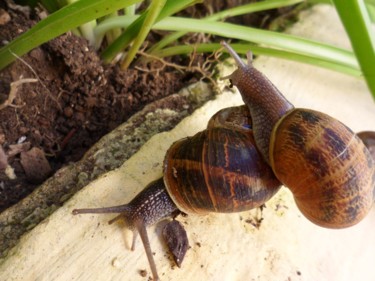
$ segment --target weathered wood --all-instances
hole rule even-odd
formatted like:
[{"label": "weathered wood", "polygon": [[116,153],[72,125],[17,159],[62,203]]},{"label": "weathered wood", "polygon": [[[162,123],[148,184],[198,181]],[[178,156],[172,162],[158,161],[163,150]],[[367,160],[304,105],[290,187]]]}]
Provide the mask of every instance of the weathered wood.
[{"label": "weathered wood", "polygon": [[[314,225],[305,219],[297,209],[289,191],[284,188],[266,206],[262,213],[263,220],[257,229],[253,224],[259,214],[259,210],[237,214],[223,215],[214,214],[202,217],[192,215],[181,219],[187,231],[191,247],[186,256],[181,268],[174,267],[161,241],[161,226],[151,227],[149,231],[150,241],[161,280],[375,280],[373,265],[375,258],[375,208],[359,225],[343,230],[327,230]],[[174,141],[203,129],[209,117],[220,108],[241,103],[239,96],[226,92],[184,120],[172,131],[156,135],[142,147],[140,151],[127,161],[119,168],[106,174],[88,185],[46,220],[22,238],[21,242],[0,265],[0,280],[111,280],[147,280],[150,272],[143,248],[139,240],[135,252],[130,252],[131,232],[122,230],[121,224],[108,226],[107,222],[113,215],[93,215],[71,216],[73,208],[108,206],[127,202],[149,182],[161,175],[161,162],[168,147]],[[366,130],[375,130],[375,104],[362,80],[318,68],[280,60],[261,57],[254,64],[269,77],[297,107],[307,107],[326,112],[344,122],[355,131]],[[290,31],[300,33],[312,38],[345,46],[349,45],[344,32],[334,11],[328,6],[320,6],[304,14],[303,20]],[[142,277],[140,270],[147,270],[147,277]]]}]

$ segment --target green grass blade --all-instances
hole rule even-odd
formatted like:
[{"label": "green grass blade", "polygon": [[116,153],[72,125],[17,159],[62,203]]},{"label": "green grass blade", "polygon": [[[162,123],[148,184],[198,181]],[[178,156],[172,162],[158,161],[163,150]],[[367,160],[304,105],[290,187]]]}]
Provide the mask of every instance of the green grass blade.
[{"label": "green grass blade", "polygon": [[[200,32],[217,35],[228,38],[237,39],[264,45],[274,48],[279,48],[282,50],[318,59],[324,61],[336,63],[355,69],[359,69],[358,64],[352,52],[339,48],[325,44],[291,35],[242,26],[229,23],[184,18],[172,17],[168,17],[159,22],[154,25],[154,29],[174,31],[195,32]],[[135,17],[129,17],[123,16],[111,21],[107,21],[106,26],[101,26],[101,32],[105,32],[109,28],[120,25],[125,27],[134,21]]]},{"label": "green grass blade", "polygon": [[[359,69],[346,66],[339,64],[335,62],[330,62],[310,56],[297,54],[292,52],[284,51],[276,49],[257,46],[253,44],[238,44],[234,43],[230,46],[235,49],[237,53],[245,55],[250,49],[255,55],[263,55],[285,59],[317,66],[336,71],[346,74],[359,77],[363,74]],[[165,57],[177,55],[185,55],[189,54],[193,52],[200,53],[209,53],[218,50],[222,46],[218,43],[206,43],[208,44],[186,45],[180,45],[162,49],[154,52],[152,55],[158,57]]]},{"label": "green grass blade", "polygon": [[[141,16],[126,16],[126,19],[131,19],[131,21],[125,21],[129,24],[113,25],[108,25],[107,22],[111,22],[113,21],[118,22],[119,17],[113,19],[109,19],[105,20],[99,25],[95,29],[96,37],[100,37],[109,31],[120,26],[126,28],[125,32],[124,32],[110,45],[102,52],[101,56],[103,60],[107,63],[113,60],[114,57],[130,44],[132,40],[136,37],[144,22],[146,14],[142,14]],[[100,31],[105,29],[102,27],[109,27],[104,32]]]},{"label": "green grass blade", "polygon": [[[102,59],[108,63],[113,60],[116,55],[126,48],[137,35],[142,27],[146,14],[142,14],[138,19],[133,18],[131,25],[127,23],[129,18],[125,19],[126,23],[127,30],[116,40],[103,51],[101,55]],[[156,21],[160,21],[162,19],[166,17],[174,14],[186,8],[187,7],[195,4],[201,2],[201,0],[182,0],[178,1],[172,0],[168,0],[159,15]],[[116,19],[104,20],[95,30],[96,36],[103,36],[109,29],[116,28],[117,24],[113,25],[113,20],[116,22]]]},{"label": "green grass blade", "polygon": [[370,18],[372,22],[375,22],[375,1],[373,0],[365,0],[365,2]]},{"label": "green grass blade", "polygon": [[41,3],[46,10],[50,13],[54,12],[59,9],[59,8],[58,4],[55,1],[43,0],[38,1]]},{"label": "green grass blade", "polygon": [[121,65],[121,68],[124,69],[128,68],[128,67],[132,61],[148,34],[151,29],[164,6],[166,2],[166,0],[153,0],[150,5],[148,10],[146,11],[146,15],[143,23],[137,36],[134,41],[125,58]]},{"label": "green grass blade", "polygon": [[136,5],[133,5],[126,7],[124,11],[125,14],[128,15],[135,15],[136,13]]},{"label": "green grass blade", "polygon": [[92,20],[103,16],[117,10],[141,1],[142,0],[98,0],[94,1],[90,0],[81,0],[73,4],[64,7],[49,16],[38,23],[33,27],[18,37],[7,45],[0,49],[0,70],[16,59],[16,56],[21,56],[36,47],[74,28]]},{"label": "green grass blade", "polygon": [[306,0],[266,0],[268,1],[255,2],[225,10],[212,15],[205,18],[205,19],[215,21],[220,20],[231,17],[262,11],[279,8],[293,5],[304,2]]},{"label": "green grass blade", "polygon": [[354,52],[355,53],[368,86],[374,98],[375,98],[375,36],[368,12],[363,0],[349,0],[345,1],[339,0],[333,0],[334,3],[350,39]]},{"label": "green grass blade", "polygon": [[[163,21],[164,28],[172,27],[178,30],[202,32],[218,35],[228,38],[243,40],[282,49],[288,51],[303,55],[314,56],[327,61],[336,60],[347,66],[356,67],[357,63],[352,53],[349,51],[338,48],[307,39],[287,34],[269,31],[227,23],[220,22],[202,21],[191,19],[169,18]],[[154,27],[159,29],[159,23]]]},{"label": "green grass blade", "polygon": [[[256,2],[236,7],[222,11],[212,15],[205,18],[205,20],[217,21],[222,20],[226,18],[252,13],[262,11],[284,7],[304,2],[304,0],[265,0],[267,1]],[[179,38],[185,35],[188,32],[183,32],[179,31],[181,32],[176,32],[169,35],[164,38],[157,43],[152,46],[149,50],[150,53],[161,49],[170,44],[174,42]]]}]

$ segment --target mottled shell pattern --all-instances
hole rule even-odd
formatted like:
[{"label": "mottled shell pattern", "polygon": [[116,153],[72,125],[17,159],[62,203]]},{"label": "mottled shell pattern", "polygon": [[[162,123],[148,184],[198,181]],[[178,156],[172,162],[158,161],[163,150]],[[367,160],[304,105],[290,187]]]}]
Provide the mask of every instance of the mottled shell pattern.
[{"label": "mottled shell pattern", "polygon": [[351,226],[362,220],[371,208],[374,198],[375,175],[373,159],[362,141],[347,127],[337,120],[323,113],[307,109],[295,109],[283,117],[276,125],[271,137],[270,150],[270,161],[276,176],[281,182],[291,189],[297,204],[302,213],[313,222],[325,227],[334,228],[341,228]]},{"label": "mottled shell pattern", "polygon": [[221,43],[237,62],[238,68],[231,75],[227,76],[239,90],[243,100],[249,109],[252,121],[255,141],[263,156],[264,160],[270,164],[277,178],[292,191],[298,207],[305,216],[313,222],[321,226],[331,228],[341,228],[353,225],[361,221],[370,210],[373,204],[375,191],[375,165],[370,153],[361,140],[346,126],[334,118],[323,113],[307,109],[295,108],[271,82],[251,65],[252,54],[248,53],[248,64],[244,63],[231,47],[226,42]]}]

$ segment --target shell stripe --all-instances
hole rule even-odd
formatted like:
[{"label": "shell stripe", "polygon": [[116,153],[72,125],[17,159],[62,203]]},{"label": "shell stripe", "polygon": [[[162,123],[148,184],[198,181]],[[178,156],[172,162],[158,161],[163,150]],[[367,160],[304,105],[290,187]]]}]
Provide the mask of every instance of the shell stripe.
[{"label": "shell stripe", "polygon": [[[258,200],[261,201],[260,197],[265,196],[271,190],[277,191],[279,187],[276,179],[268,181],[263,181],[247,175],[242,174],[242,171],[231,171],[219,166],[211,166],[208,175],[206,170],[202,175],[208,185],[203,186],[201,185],[197,186],[195,181],[186,181],[186,175],[182,175],[186,167],[198,167],[201,163],[195,161],[183,159],[174,159],[173,168],[177,170],[180,177],[178,181],[181,186],[175,189],[172,198],[176,205],[183,210],[191,210],[198,213],[211,211],[222,212],[236,212],[241,210],[250,209],[259,206]],[[201,199],[209,194],[209,200],[211,207],[208,204],[207,199]],[[211,175],[221,175],[219,181]],[[193,172],[191,169],[188,174],[195,173],[199,175],[199,171]],[[189,200],[194,197],[194,202]],[[207,208],[211,210],[203,211]]]}]

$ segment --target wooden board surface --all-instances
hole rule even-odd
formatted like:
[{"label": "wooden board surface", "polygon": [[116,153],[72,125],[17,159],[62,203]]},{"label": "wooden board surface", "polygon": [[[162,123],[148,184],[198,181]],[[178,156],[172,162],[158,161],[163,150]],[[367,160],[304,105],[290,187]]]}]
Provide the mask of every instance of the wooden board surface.
[{"label": "wooden board surface", "polygon": [[[363,280],[375,280],[374,262],[375,258],[375,207],[362,222],[352,228],[341,230],[330,230],[317,227],[305,219],[297,209],[289,191],[283,188],[267,205],[262,214],[264,219],[259,230],[248,222],[259,216],[259,210],[228,215],[189,216],[181,219],[188,233],[191,247],[180,270],[170,260],[160,237],[161,225],[149,228],[151,245],[161,280]],[[140,240],[134,252],[129,251],[132,235],[130,231],[124,231],[121,224],[108,226],[107,222],[113,215],[93,215],[71,216],[73,208],[117,205],[127,202],[149,182],[161,175],[161,165],[165,152],[172,142],[203,129],[209,117],[221,108],[242,103],[238,94],[224,93],[183,121],[173,131],[155,136],[135,155],[120,168],[105,175],[89,185],[55,213],[22,238],[21,242],[0,265],[0,280],[147,280],[150,275],[149,266]],[[354,130],[375,130],[375,105],[363,80],[326,70],[287,61],[261,57],[255,63],[256,67],[265,73],[276,86],[298,107],[308,107],[325,112],[341,120]],[[303,14],[303,18],[290,32],[345,47],[350,46],[337,16],[330,6],[321,5]],[[138,270],[147,270],[147,277],[142,277]]]}]

